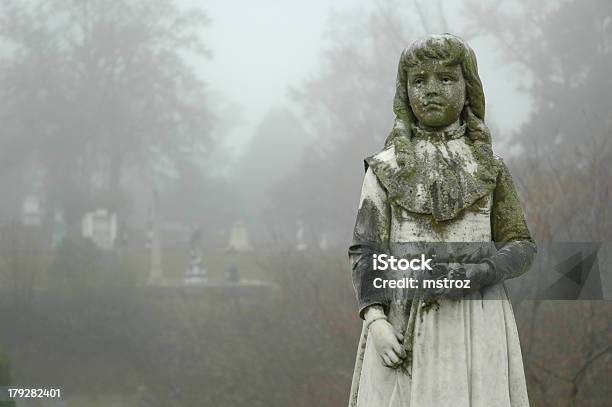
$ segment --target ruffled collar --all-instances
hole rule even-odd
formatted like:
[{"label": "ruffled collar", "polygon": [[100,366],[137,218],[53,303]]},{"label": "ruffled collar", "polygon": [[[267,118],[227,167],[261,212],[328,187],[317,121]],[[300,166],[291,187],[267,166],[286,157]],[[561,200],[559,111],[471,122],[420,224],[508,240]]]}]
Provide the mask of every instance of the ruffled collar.
[{"label": "ruffled collar", "polygon": [[425,130],[415,126],[411,132],[412,136],[401,136],[394,139],[392,145],[378,154],[368,157],[365,161],[388,192],[389,199],[410,212],[432,215],[437,222],[455,219],[464,210],[492,192],[495,187],[497,174],[499,169],[489,144],[482,141],[472,141],[466,135],[466,126],[464,124],[456,128],[441,132]]},{"label": "ruffled collar", "polygon": [[413,137],[429,140],[449,140],[456,139],[460,138],[464,136],[466,131],[466,124],[464,123],[448,130],[436,131],[428,130],[416,125],[411,126],[412,133]]}]

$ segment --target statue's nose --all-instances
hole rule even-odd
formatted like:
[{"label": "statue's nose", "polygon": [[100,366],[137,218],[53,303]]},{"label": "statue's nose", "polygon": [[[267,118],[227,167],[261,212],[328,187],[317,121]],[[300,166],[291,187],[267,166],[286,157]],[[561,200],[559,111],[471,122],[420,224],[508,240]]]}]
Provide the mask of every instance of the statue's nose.
[{"label": "statue's nose", "polygon": [[426,95],[429,96],[435,96],[439,95],[439,88],[436,84],[430,83],[428,87],[426,89]]},{"label": "statue's nose", "polygon": [[434,96],[438,94],[438,93],[436,89],[430,89],[432,90],[428,90],[426,94],[428,96]]}]

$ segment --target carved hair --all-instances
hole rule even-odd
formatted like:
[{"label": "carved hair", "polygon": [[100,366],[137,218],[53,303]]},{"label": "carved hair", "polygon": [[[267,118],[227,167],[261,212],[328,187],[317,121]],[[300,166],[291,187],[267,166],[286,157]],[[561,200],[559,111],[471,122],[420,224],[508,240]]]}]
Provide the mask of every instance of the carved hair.
[{"label": "carved hair", "polygon": [[460,64],[466,87],[466,104],[460,116],[467,125],[467,136],[473,141],[479,140],[491,144],[490,132],[484,122],[485,110],[485,99],[481,81],[478,74],[476,57],[474,52],[468,44],[459,37],[446,33],[439,35],[429,35],[418,39],[408,48],[403,51],[400,58],[396,83],[396,91],[393,108],[396,117],[394,127],[384,145],[389,146],[398,137],[410,137],[412,127],[418,123],[410,105],[406,87],[407,83],[407,69],[423,61],[435,59],[449,65]]}]

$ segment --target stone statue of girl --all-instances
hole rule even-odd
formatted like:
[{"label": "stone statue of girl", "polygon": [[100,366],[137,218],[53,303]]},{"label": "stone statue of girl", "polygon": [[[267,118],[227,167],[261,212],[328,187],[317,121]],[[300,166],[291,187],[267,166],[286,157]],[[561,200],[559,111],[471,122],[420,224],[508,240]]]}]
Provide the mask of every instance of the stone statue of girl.
[{"label": "stone statue of girl", "polygon": [[[394,102],[395,124],[382,151],[366,159],[366,170],[352,244],[349,253],[360,316],[364,319],[349,402],[350,407],[529,407],[518,332],[504,281],[527,272],[536,251],[511,176],[503,161],[492,153],[490,133],[484,122],[485,101],[474,52],[461,38],[448,34],[427,36],[418,40],[401,54]],[[470,280],[470,288],[414,289],[384,289],[375,287],[374,279],[407,277],[407,273],[420,280],[444,278]],[[436,257],[433,271],[411,272],[373,270],[372,255],[382,253],[399,258],[413,258],[424,253]]]}]

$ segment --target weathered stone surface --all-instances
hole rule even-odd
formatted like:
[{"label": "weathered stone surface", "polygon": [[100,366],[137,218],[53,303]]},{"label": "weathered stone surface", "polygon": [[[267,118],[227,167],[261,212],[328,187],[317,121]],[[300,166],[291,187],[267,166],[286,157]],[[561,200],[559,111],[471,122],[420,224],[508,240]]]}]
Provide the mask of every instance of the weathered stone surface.
[{"label": "weathered stone surface", "polygon": [[[503,161],[492,153],[490,132],[484,122],[485,102],[474,53],[462,40],[449,34],[425,36],[402,53],[398,69],[396,95],[394,100],[395,124],[382,151],[366,159],[366,173],[350,256],[360,315],[382,305],[387,319],[377,319],[372,333],[363,326],[351,393],[350,406],[415,406],[434,405],[528,407],[528,401],[519,342],[516,326],[503,281],[524,273],[532,262],[535,250],[511,176]],[[376,275],[371,266],[371,253],[384,252],[399,258],[430,250],[444,254],[443,275],[461,270],[474,283],[475,289],[459,292],[454,287],[435,296],[417,288],[407,292],[396,289],[376,291],[369,286]],[[400,345],[392,331],[400,332],[404,337]],[[399,344],[401,352],[393,351]]]}]

